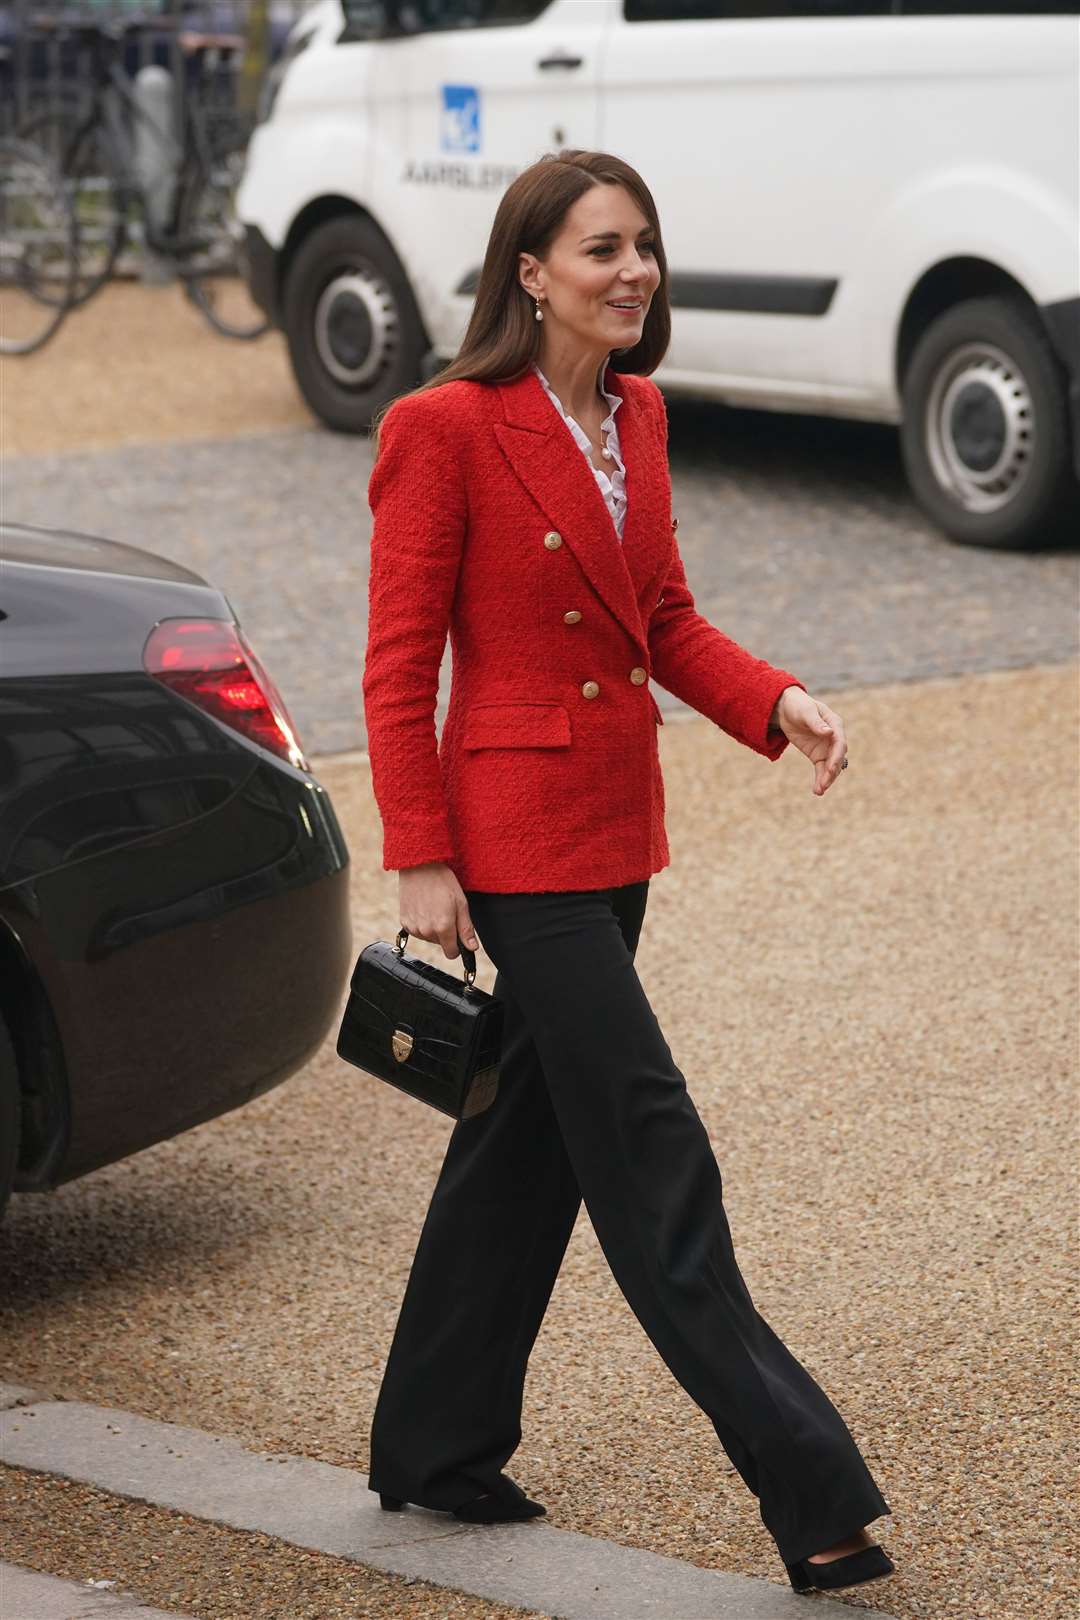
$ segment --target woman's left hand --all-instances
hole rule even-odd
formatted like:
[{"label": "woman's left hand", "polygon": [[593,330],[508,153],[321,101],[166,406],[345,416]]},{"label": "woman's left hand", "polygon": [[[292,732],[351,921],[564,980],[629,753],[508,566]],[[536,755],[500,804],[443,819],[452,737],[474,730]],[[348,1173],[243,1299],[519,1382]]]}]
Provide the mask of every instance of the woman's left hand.
[{"label": "woman's left hand", "polygon": [[815,777],[812,791],[819,796],[824,794],[842,769],[847,752],[847,742],[843,722],[836,712],[798,687],[792,686],[785,689],[778,701],[772,723],[815,765]]}]

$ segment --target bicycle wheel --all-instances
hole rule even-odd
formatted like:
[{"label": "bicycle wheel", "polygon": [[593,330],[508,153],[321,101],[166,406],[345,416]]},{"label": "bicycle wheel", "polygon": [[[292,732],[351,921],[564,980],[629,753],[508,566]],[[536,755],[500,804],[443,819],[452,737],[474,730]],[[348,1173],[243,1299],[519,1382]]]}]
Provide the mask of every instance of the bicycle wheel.
[{"label": "bicycle wheel", "polygon": [[236,215],[235,198],[243,169],[244,147],[232,144],[212,154],[208,169],[195,163],[188,172],[182,188],[177,217],[177,257],[186,292],[216,330],[227,336],[243,340],[255,339],[268,330],[269,322],[251,295],[248,282],[245,232]]},{"label": "bicycle wheel", "polygon": [[36,351],[53,336],[70,307],[76,262],[74,217],[62,179],[45,154],[32,144],[9,137],[0,139],[0,354],[25,355]]},{"label": "bicycle wheel", "polygon": [[129,197],[103,127],[93,114],[81,124],[76,122],[73,112],[62,108],[41,114],[28,121],[18,133],[46,151],[68,186],[76,227],[76,270],[72,302],[80,306],[104,286],[110,278],[125,241]]}]

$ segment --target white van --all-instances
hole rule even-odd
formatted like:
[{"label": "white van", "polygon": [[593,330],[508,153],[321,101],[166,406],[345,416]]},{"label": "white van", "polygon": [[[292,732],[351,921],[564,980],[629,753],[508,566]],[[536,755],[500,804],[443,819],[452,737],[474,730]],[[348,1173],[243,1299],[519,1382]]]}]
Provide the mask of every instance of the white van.
[{"label": "white van", "polygon": [[286,333],[298,383],[313,411],[333,428],[361,432],[379,407],[453,356],[462,337],[497,200],[511,179],[540,154],[563,146],[608,149],[640,169],[657,201],[670,269],[673,341],[656,379],[664,389],[744,405],[899,423],[909,482],[923,507],[954,539],[984,545],[1040,544],[1073,513],[1080,464],[1079,20],[1077,6],[970,0],[320,0],[301,19],[267,89],[239,198],[256,298]]}]

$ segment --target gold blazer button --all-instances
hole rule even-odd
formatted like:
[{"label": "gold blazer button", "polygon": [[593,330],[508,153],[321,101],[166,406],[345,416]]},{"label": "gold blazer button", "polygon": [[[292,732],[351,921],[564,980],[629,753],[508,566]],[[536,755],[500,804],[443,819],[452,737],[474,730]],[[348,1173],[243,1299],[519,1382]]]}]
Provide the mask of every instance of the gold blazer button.
[{"label": "gold blazer button", "polygon": [[647,681],[647,671],[639,666],[635,666],[630,672],[629,680],[636,685],[641,685]]},{"label": "gold blazer button", "polygon": [[561,535],[556,531],[549,531],[544,537],[544,544],[546,548],[553,551],[559,548],[563,544]]},{"label": "gold blazer button", "polygon": [[584,683],[581,688],[582,694],[586,699],[593,699],[599,695],[600,688],[598,683],[592,679]]},{"label": "gold blazer button", "polygon": [[573,625],[579,623],[582,618],[582,613],[578,610],[569,610],[563,616],[563,622],[568,625]]}]

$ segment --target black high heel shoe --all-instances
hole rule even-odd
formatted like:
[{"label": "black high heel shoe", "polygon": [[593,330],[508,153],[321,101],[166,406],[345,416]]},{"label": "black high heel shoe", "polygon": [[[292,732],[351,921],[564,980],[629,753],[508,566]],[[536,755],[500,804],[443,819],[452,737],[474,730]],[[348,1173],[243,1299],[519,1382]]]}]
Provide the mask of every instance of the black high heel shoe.
[{"label": "black high heel shoe", "polygon": [[[546,1514],[546,1506],[529,1498],[517,1483],[503,1474],[498,1491],[484,1494],[451,1511],[454,1517],[465,1522],[478,1523],[515,1522]],[[403,1510],[408,1503],[387,1493],[380,1493],[380,1505],[383,1510],[397,1512]]]},{"label": "black high heel shoe", "polygon": [[824,1563],[813,1563],[804,1558],[792,1564],[785,1564],[792,1587],[800,1594],[816,1590],[833,1590],[856,1585],[886,1577],[894,1572],[895,1566],[880,1544],[871,1544],[853,1553]]}]

